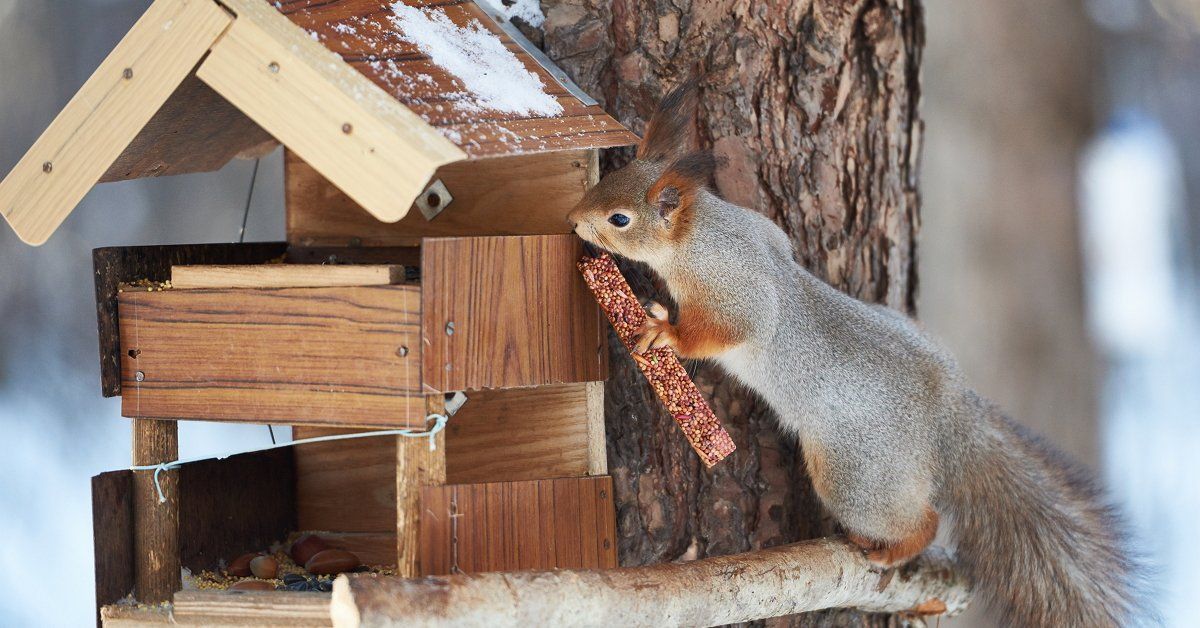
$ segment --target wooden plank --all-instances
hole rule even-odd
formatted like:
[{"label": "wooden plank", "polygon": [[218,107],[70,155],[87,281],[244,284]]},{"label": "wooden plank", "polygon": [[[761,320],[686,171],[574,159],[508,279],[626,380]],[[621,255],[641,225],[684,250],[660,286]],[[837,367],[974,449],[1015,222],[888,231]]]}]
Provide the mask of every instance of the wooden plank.
[{"label": "wooden plank", "polygon": [[236,455],[222,460],[207,460],[182,466],[179,470],[180,517],[179,551],[181,564],[194,572],[217,569],[220,560],[228,561],[244,553],[267,550],[274,543],[282,541],[296,528],[295,478],[292,450],[284,448]]},{"label": "wooden plank", "polygon": [[434,220],[428,220],[418,211],[413,211],[396,223],[381,223],[290,150],[285,153],[285,173],[287,217],[287,240],[294,246],[346,246],[352,242],[365,247],[394,246],[417,246],[423,237],[452,236],[563,234],[572,232],[566,216],[593,183],[598,169],[598,150],[570,150],[448,164],[438,169],[433,178],[442,180],[454,199]]},{"label": "wooden plank", "polygon": [[170,279],[172,266],[185,264],[246,263],[259,263],[282,256],[286,251],[286,243],[250,243],[246,244],[210,244],[98,248],[93,251],[102,392],[106,398],[121,394],[119,321],[118,314],[118,292],[120,284],[144,279],[158,283]]},{"label": "wooden plank", "polygon": [[406,426],[424,419],[423,397],[419,392],[418,288],[409,285],[261,290],[168,290],[155,292],[125,291],[119,297],[123,392],[122,413],[131,417],[156,416],[202,420],[381,427]]},{"label": "wooden plank", "polygon": [[[556,386],[471,392],[469,400],[446,425],[446,454],[447,480],[452,483],[525,480],[592,475],[588,425],[588,384],[569,384]],[[396,509],[395,472],[396,444],[390,437],[308,444],[295,447],[297,517],[299,529],[360,533],[395,533]],[[296,426],[292,434],[297,439],[351,432],[358,430]]]},{"label": "wooden plank", "polygon": [[219,170],[234,158],[253,158],[266,155],[280,145],[270,135],[191,73],[180,85],[100,178],[100,182],[114,181]]},{"label": "wooden plank", "polygon": [[393,265],[329,265],[307,264],[262,264],[258,265],[215,265],[173,266],[171,272],[171,287],[175,289],[224,288],[287,288],[365,286],[398,284],[404,282],[404,267]]},{"label": "wooden plank", "polygon": [[[153,604],[169,601],[174,593],[181,588],[179,532],[180,522],[179,470],[168,470],[161,473],[153,471],[136,471],[133,477],[133,536],[135,580],[134,595],[139,602]],[[171,420],[139,419],[133,423],[132,465],[139,466],[158,464],[178,460],[177,424]]]},{"label": "wooden plank", "polygon": [[608,474],[606,439],[604,402],[604,382],[590,382],[586,385],[587,413],[588,475],[604,475]]},{"label": "wooden plank", "polygon": [[[429,438],[396,437],[397,454],[395,460],[396,507],[397,515],[395,522],[397,546],[397,574],[404,577],[415,577],[421,574],[420,559],[420,522],[422,518],[421,494],[423,487],[442,485],[446,480],[446,461],[445,432],[441,431]],[[437,413],[444,411],[444,401],[441,395],[427,397],[427,413]]]},{"label": "wooden plank", "polygon": [[312,628],[333,626],[329,608],[331,594],[312,592],[271,591],[240,591],[235,593],[212,591],[186,591],[176,594],[171,614],[176,623],[187,626],[232,626],[288,628],[295,627]]},{"label": "wooden plank", "polygon": [[47,239],[151,119],[230,24],[232,18],[211,0],[155,0],[126,36],[119,43],[0,185],[0,212],[24,242],[40,246]]},{"label": "wooden plank", "polygon": [[100,474],[92,478],[92,524],[94,549],[95,597],[98,625],[101,621],[100,610],[103,606],[114,603],[132,594],[134,585],[133,504],[133,472],[126,470]]},{"label": "wooden plank", "polygon": [[223,0],[223,4],[237,14],[237,19],[197,71],[199,77],[275,137],[298,154],[379,219],[391,223],[403,217],[438,166],[466,158],[466,154],[379,87],[344,62],[263,0]]},{"label": "wooden plank", "polygon": [[428,390],[447,391],[540,385],[601,380],[606,376],[603,354],[606,350],[598,309],[574,265],[582,254],[581,240],[572,235],[448,238],[426,238],[422,251],[422,330],[425,354],[422,365],[422,382]]},{"label": "wooden plank", "polygon": [[597,105],[587,105],[568,92],[531,56],[484,14],[481,8],[471,2],[454,0],[431,3],[420,0],[404,0],[405,4],[441,14],[456,26],[491,32],[527,70],[539,78],[544,92],[563,108],[557,115],[504,112],[476,105],[462,80],[436,64],[414,44],[397,35],[397,26],[390,20],[392,3],[375,0],[324,0],[320,2],[297,2],[277,4],[279,11],[380,88],[441,131],[470,156],[478,157],[579,148],[595,148],[629,145],[638,139]]},{"label": "wooden plank", "polygon": [[615,516],[611,498],[611,478],[605,476],[514,482],[425,486],[421,499],[428,509],[435,507],[441,509],[422,519],[422,565],[428,567],[422,575],[446,575],[454,566],[466,573],[522,569],[601,568],[616,566],[615,544],[609,536]]}]

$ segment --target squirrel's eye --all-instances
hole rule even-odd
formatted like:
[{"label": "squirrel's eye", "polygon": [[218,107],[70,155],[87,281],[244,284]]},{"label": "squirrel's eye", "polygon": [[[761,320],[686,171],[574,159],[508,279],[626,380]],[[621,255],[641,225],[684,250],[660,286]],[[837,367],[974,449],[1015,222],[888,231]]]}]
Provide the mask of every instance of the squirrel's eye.
[{"label": "squirrel's eye", "polygon": [[616,227],[624,227],[629,225],[630,219],[627,215],[620,213],[613,213],[607,220]]}]

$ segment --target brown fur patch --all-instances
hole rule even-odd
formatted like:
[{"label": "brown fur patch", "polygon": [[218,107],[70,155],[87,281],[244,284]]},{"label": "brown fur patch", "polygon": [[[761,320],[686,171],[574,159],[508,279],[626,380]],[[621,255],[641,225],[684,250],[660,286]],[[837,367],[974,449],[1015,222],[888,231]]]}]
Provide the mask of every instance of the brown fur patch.
[{"label": "brown fur patch", "polygon": [[931,507],[927,507],[924,515],[916,528],[899,541],[895,542],[880,542],[852,533],[847,535],[851,542],[867,551],[867,559],[882,566],[890,567],[907,562],[919,554],[932,543],[936,535],[939,523],[939,516]]},{"label": "brown fur patch", "polygon": [[697,88],[695,80],[688,80],[664,97],[655,113],[647,125],[645,133],[636,153],[637,159],[654,161],[665,159],[679,152],[686,150],[691,142],[693,121],[697,108]]},{"label": "brown fur patch", "polygon": [[698,359],[716,356],[741,343],[743,335],[740,331],[718,321],[706,310],[700,307],[681,307],[679,320],[674,329],[676,351],[681,357]]},{"label": "brown fur patch", "polygon": [[806,468],[814,488],[819,496],[828,495],[827,472],[826,474],[827,462],[824,450],[812,442],[803,442],[802,451]]}]

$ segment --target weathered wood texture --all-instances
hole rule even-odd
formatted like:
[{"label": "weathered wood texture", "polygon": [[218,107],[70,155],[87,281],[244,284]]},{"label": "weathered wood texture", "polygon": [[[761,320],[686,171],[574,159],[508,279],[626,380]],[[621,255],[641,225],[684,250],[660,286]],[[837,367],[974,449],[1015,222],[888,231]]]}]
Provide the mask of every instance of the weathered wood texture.
[{"label": "weathered wood texture", "polygon": [[389,285],[404,283],[404,267],[392,265],[330,265],[308,264],[268,264],[264,265],[247,265],[173,266],[171,270],[171,286],[176,289],[219,288],[266,288],[331,287]]},{"label": "weathered wood texture", "polygon": [[194,572],[216,569],[220,560],[227,561],[246,552],[265,550],[273,543],[284,540],[288,533],[296,529],[295,476],[292,449],[285,448],[237,455],[221,460],[207,460],[182,466],[179,470],[179,548],[181,564]]},{"label": "weathered wood texture", "polygon": [[[394,439],[396,446],[395,468],[396,510],[395,524],[397,548],[396,574],[406,577],[415,577],[421,574],[421,554],[419,546],[421,521],[427,516],[422,499],[423,488],[443,485],[446,481],[446,457],[445,432],[441,431],[427,438],[418,439],[400,436]],[[427,397],[427,412],[432,414],[444,412],[445,405],[441,394]]]},{"label": "weathered wood texture", "polygon": [[[918,73],[923,42],[921,3],[896,0],[825,2],[730,3],[722,0],[693,0],[681,3],[546,0],[543,48],[621,120],[640,131],[660,98],[692,72],[701,73],[698,130],[703,143],[727,160],[715,177],[720,194],[771,217],[791,235],[802,263],[834,286],[857,297],[911,312],[916,293],[914,239],[918,224],[917,158],[920,145]],[[672,418],[660,410],[633,363],[610,336],[611,365],[606,394],[609,463],[615,484],[622,564],[631,566],[742,552],[828,534],[833,528],[806,480],[796,441],[779,433],[767,408],[714,366],[696,365],[696,379],[736,442],[739,452],[708,473],[677,433]],[[800,625],[885,625],[889,619],[825,613],[797,620]],[[640,296],[665,299],[665,293],[639,268],[626,265],[623,269]],[[605,163],[606,170],[631,157],[624,151]]]},{"label": "weathered wood texture", "polygon": [[219,170],[233,158],[252,158],[266,154],[279,145],[272,137],[228,102],[192,74],[185,79],[100,178],[101,182]]},{"label": "weathered wood texture", "polygon": [[450,625],[495,628],[537,625],[572,626],[711,626],[753,621],[797,612],[846,607],[878,612],[901,612],[915,618],[944,611],[960,612],[969,601],[969,586],[944,557],[926,557],[901,570],[881,570],[871,565],[857,548],[839,539],[823,539],[741,554],[676,563],[601,571],[561,571],[449,576],[417,580],[389,577],[342,576],[335,582],[330,611],[336,626]]},{"label": "weathered wood texture", "polygon": [[231,22],[231,17],[214,2],[176,0],[155,0],[149,8],[0,184],[0,213],[24,242],[36,245],[43,244],[186,78],[204,54]]},{"label": "weathered wood texture", "polygon": [[[181,588],[179,531],[180,509],[179,470],[168,470],[156,475],[154,471],[136,471],[133,477],[133,548],[135,585],[134,594],[138,601],[151,604],[169,601],[173,593]],[[149,419],[139,419],[133,422],[132,464],[136,466],[156,464],[178,460],[177,423],[173,421]],[[161,488],[164,499],[160,501],[158,488]]]},{"label": "weathered wood texture", "polygon": [[428,390],[448,391],[602,380],[604,371],[603,333],[598,309],[573,265],[582,253],[581,241],[573,235],[512,237],[434,238],[425,240],[422,249],[423,382]]},{"label": "weathered wood texture", "polygon": [[304,0],[278,4],[278,9],[359,72],[445,134],[471,157],[628,145],[636,139],[599,106],[587,106],[564,89],[522,49],[487,18],[480,8],[470,1],[458,0],[434,3],[406,0],[405,4],[440,12],[458,26],[477,24],[496,35],[529,71],[539,76],[546,92],[564,108],[559,116],[522,115],[477,108],[448,96],[465,90],[463,83],[447,70],[433,63],[416,45],[403,39],[389,19],[391,2],[382,3],[377,0]]},{"label": "weathered wood texture", "polygon": [[100,474],[92,478],[92,513],[94,552],[95,596],[98,624],[100,620],[100,610],[103,606],[117,602],[132,593],[135,585],[133,531],[133,472],[126,470]]},{"label": "weathered wood texture", "polygon": [[420,562],[423,575],[560,568],[609,568],[617,565],[611,477],[591,477],[436,486],[426,486],[421,495]]},{"label": "weathered wood texture", "polygon": [[106,398],[121,394],[121,373],[118,307],[118,292],[120,284],[144,279],[159,282],[170,279],[172,266],[190,264],[258,264],[283,255],[287,249],[285,243],[252,243],[248,244],[208,244],[98,248],[93,251],[102,392]]},{"label": "weathered wood texture", "polygon": [[240,626],[262,628],[312,628],[333,626],[329,611],[330,595],[325,593],[268,591],[184,591],[176,594],[174,604],[168,607],[154,607],[119,605],[105,606],[101,612],[104,627],[109,628],[139,628],[164,625],[196,627],[229,627]]},{"label": "weathered wood texture", "polygon": [[177,418],[364,426],[405,426],[423,421],[423,398],[419,393],[419,289],[411,286],[368,286],[348,288],[301,288],[270,290],[206,290],[124,291],[119,298],[123,392],[122,413],[126,416],[166,416]]},{"label": "weathered wood texture", "polygon": [[[596,475],[604,472],[601,461],[591,460],[598,450],[603,457],[603,443],[592,443],[589,437],[589,418],[596,419],[591,407],[598,382],[530,388],[471,392],[469,400],[447,424],[445,442],[447,481],[455,484]],[[395,480],[396,442],[390,437],[382,437],[348,441],[339,441],[296,446],[295,451],[297,516],[299,529],[332,531],[351,534],[388,534],[394,541],[397,503]],[[296,426],[292,435],[297,439],[349,432],[355,430]],[[390,559],[381,562],[395,564],[395,550],[393,546]]]},{"label": "weathered wood texture", "polygon": [[433,178],[443,182],[454,199],[434,220],[427,220],[420,211],[412,211],[397,223],[381,223],[291,151],[286,151],[285,166],[287,217],[287,240],[294,246],[347,246],[351,243],[365,247],[418,245],[421,237],[443,236],[561,234],[571,232],[565,217],[597,175],[598,153],[594,150],[567,150],[556,152],[454,163],[439,168]]}]

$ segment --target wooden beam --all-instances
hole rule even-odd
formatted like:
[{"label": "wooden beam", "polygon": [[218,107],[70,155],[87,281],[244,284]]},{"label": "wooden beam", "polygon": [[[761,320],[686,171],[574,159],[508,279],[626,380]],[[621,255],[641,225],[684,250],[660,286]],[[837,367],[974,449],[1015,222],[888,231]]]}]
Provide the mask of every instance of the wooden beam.
[{"label": "wooden beam", "polygon": [[241,288],[245,289],[268,288],[333,287],[389,285],[402,283],[404,279],[404,267],[395,265],[329,265],[307,264],[267,264],[263,265],[220,265],[174,266],[171,270],[171,287],[175,289],[230,288]]},{"label": "wooden beam", "polygon": [[163,625],[195,627],[213,627],[316,628],[333,626],[329,611],[330,595],[326,593],[279,591],[218,591],[196,590],[176,593],[173,604],[160,606],[108,605],[100,611],[105,628],[152,628]]},{"label": "wooden beam", "polygon": [[617,566],[615,524],[611,478],[605,477],[566,478],[513,482],[495,482],[424,487],[421,498],[423,516],[420,523],[420,575],[562,568],[608,568]]},{"label": "wooden beam", "polygon": [[380,220],[391,223],[403,217],[438,166],[466,158],[464,153],[421,119],[278,12],[270,3],[259,0],[220,0],[238,17],[198,70],[198,76],[275,137],[289,147]]},{"label": "wooden beam", "polygon": [[424,425],[423,396],[420,391],[419,289],[410,285],[320,288],[124,291],[119,299],[123,391],[122,413],[131,417],[165,416],[201,420],[381,427]]},{"label": "wooden beam", "polygon": [[422,248],[422,330],[424,345],[422,381],[427,390],[448,391],[527,386],[600,380],[606,377],[606,347],[598,309],[574,265],[582,254],[581,242],[575,235],[514,237],[426,238]]},{"label": "wooden beam", "polygon": [[100,474],[91,478],[94,555],[95,595],[98,624],[100,620],[100,610],[103,606],[117,602],[129,596],[135,588],[134,546],[133,483],[133,472],[124,470]]},{"label": "wooden beam", "polygon": [[[408,577],[416,577],[422,573],[420,539],[421,522],[424,517],[423,490],[428,487],[443,485],[446,480],[446,463],[445,432],[441,431],[431,438],[397,437],[396,478],[396,496],[397,574]],[[439,414],[445,412],[443,395],[428,396],[426,410],[428,414]]]},{"label": "wooden beam", "polygon": [[106,398],[121,394],[121,357],[118,309],[118,293],[121,284],[142,280],[161,282],[170,279],[172,266],[186,264],[246,264],[261,263],[284,255],[286,247],[285,243],[250,243],[246,244],[212,244],[97,248],[93,253],[102,392]]},{"label": "wooden beam", "polygon": [[[139,602],[152,604],[169,601],[174,593],[181,588],[179,533],[179,495],[178,470],[168,470],[157,475],[165,501],[160,502],[154,471],[136,471],[134,477],[133,524],[135,579],[134,595]],[[153,465],[178,459],[177,425],[174,421],[140,419],[133,422],[133,466]]]},{"label": "wooden beam", "polygon": [[431,221],[419,211],[412,211],[397,223],[381,223],[289,149],[285,157],[287,221],[287,240],[294,246],[348,246],[352,243],[363,247],[417,246],[423,237],[564,234],[572,232],[565,217],[598,177],[598,150],[573,150],[452,163],[439,168],[433,177],[445,184],[454,200]]},{"label": "wooden beam", "polygon": [[155,0],[126,36],[119,43],[0,185],[0,212],[23,241],[38,246],[45,241],[128,146],[230,24],[231,17],[211,0]]},{"label": "wooden beam", "polygon": [[965,609],[970,599],[970,585],[945,556],[928,555],[903,568],[882,570],[869,563],[859,549],[839,539],[821,539],[729,556],[622,569],[538,571],[474,574],[418,579],[390,577],[340,576],[335,582],[330,610],[335,626],[447,625],[488,628],[527,626],[704,626],[733,624],[833,608],[853,608],[869,612],[905,613],[914,618],[943,614],[951,616]]},{"label": "wooden beam", "polygon": [[588,475],[604,475],[608,474],[604,400],[604,382],[586,382],[587,409],[586,420],[588,449],[587,447]]}]

